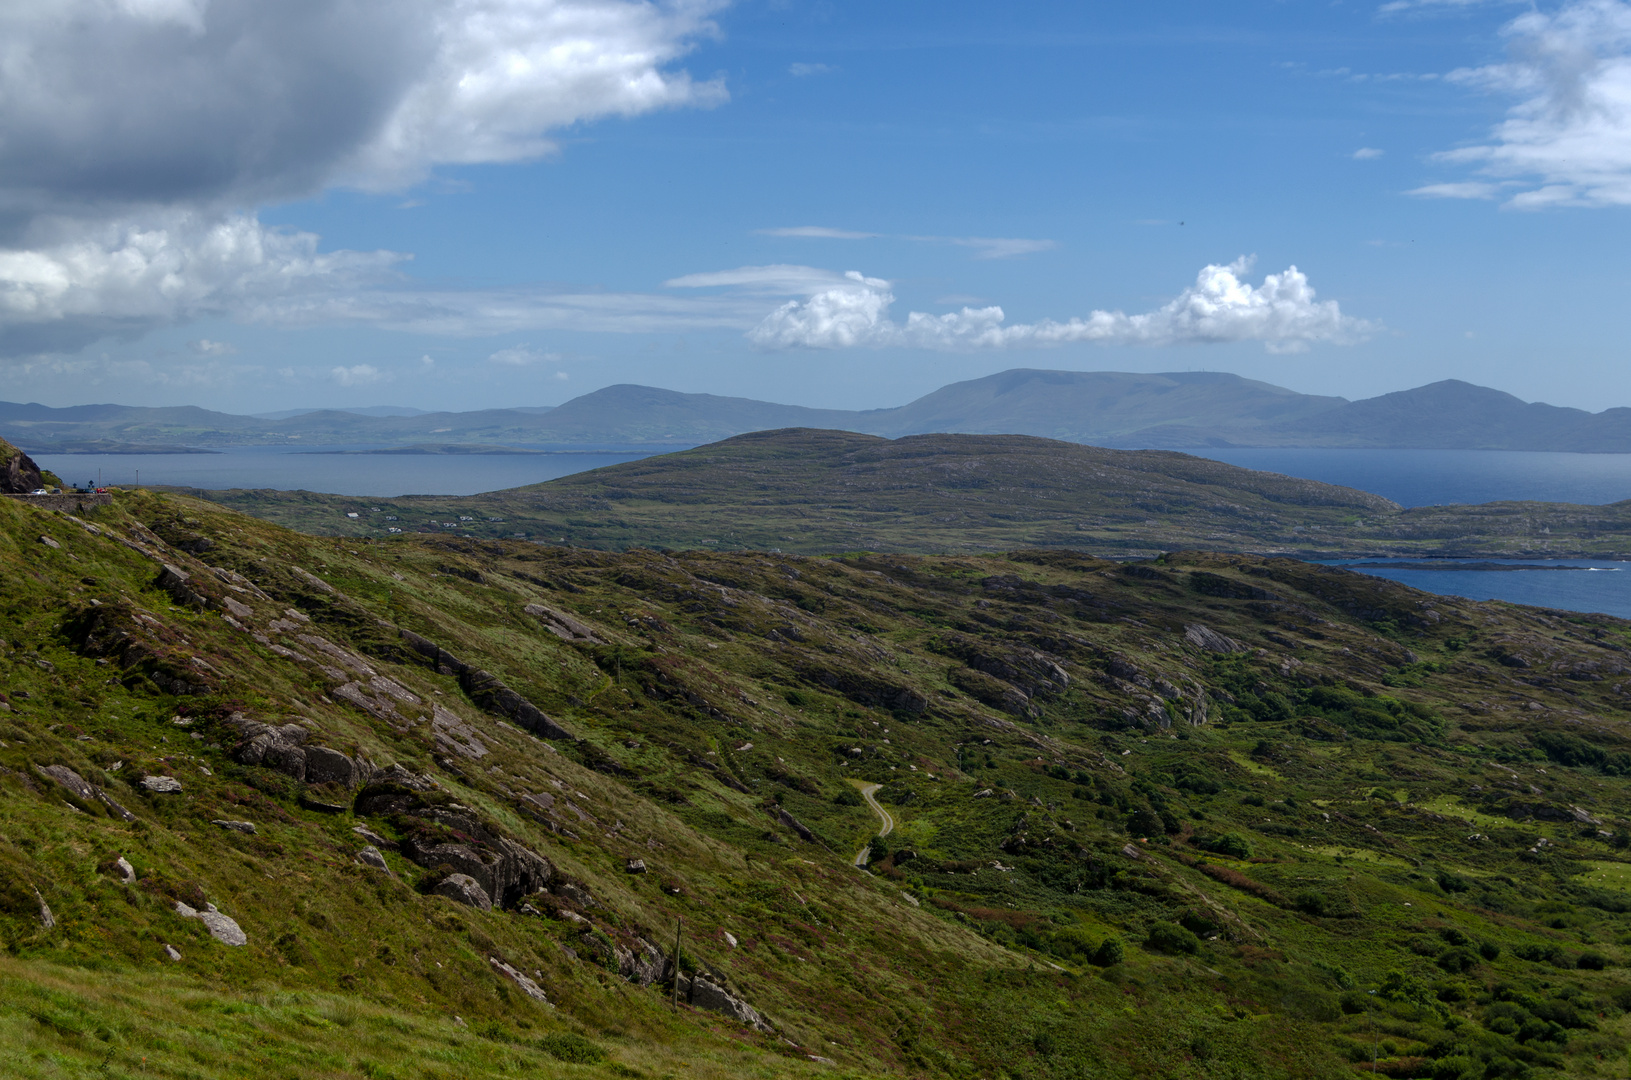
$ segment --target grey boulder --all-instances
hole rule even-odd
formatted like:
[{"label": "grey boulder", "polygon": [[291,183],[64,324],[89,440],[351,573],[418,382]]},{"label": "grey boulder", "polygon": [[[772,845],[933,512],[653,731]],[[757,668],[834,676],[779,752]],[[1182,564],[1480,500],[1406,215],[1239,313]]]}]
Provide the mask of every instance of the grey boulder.
[{"label": "grey boulder", "polygon": [[455,873],[438,883],[431,891],[433,895],[442,896],[455,902],[486,911],[491,910],[493,905],[489,895],[475,879],[466,874]]}]

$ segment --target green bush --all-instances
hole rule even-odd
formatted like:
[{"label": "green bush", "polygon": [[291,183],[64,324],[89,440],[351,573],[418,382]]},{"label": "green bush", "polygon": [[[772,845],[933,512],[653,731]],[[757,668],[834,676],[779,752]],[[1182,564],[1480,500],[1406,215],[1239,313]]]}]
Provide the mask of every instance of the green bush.
[{"label": "green bush", "polygon": [[1145,947],[1156,951],[1170,953],[1194,953],[1198,950],[1200,942],[1196,935],[1181,926],[1167,922],[1157,922],[1151,928],[1146,938]]},{"label": "green bush", "polygon": [[1599,971],[1604,970],[1609,964],[1608,958],[1601,953],[1593,950],[1589,950],[1580,954],[1575,965],[1581,969]]},{"label": "green bush", "polygon": [[1305,889],[1297,892],[1291,897],[1293,905],[1297,910],[1311,916],[1323,916],[1327,914],[1331,906],[1328,897],[1323,893],[1314,889]]},{"label": "green bush", "polygon": [[1125,954],[1125,948],[1120,939],[1115,937],[1109,937],[1102,942],[1094,952],[1091,958],[1092,963],[1100,967],[1111,967],[1122,962]]},{"label": "green bush", "polygon": [[557,1059],[564,1062],[576,1064],[597,1064],[606,1060],[607,1054],[599,1045],[581,1035],[569,1031],[545,1036],[538,1040],[537,1046]]}]

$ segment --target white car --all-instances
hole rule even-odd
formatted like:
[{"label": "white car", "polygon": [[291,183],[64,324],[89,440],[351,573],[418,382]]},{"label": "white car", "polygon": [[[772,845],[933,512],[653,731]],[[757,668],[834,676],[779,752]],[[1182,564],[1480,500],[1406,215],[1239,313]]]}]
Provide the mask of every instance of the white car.
[{"label": "white car", "polygon": [[29,493],[32,495],[48,495],[50,492],[45,488],[38,488]]}]

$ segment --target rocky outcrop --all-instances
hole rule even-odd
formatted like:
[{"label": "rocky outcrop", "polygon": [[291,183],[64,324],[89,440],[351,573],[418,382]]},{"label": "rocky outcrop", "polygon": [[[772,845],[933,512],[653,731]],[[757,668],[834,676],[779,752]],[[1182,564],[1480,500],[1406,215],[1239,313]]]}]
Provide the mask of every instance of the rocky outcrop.
[{"label": "rocky outcrop", "polygon": [[477,706],[488,712],[510,720],[539,737],[576,740],[575,736],[492,674],[467,664],[428,639],[405,629],[399,632],[402,640],[410,649],[441,673],[457,677],[463,690]]},{"label": "rocky outcrop", "polygon": [[463,873],[454,873],[443,879],[432,888],[430,893],[479,910],[490,911],[493,906],[489,895],[475,879]]},{"label": "rocky outcrop", "polygon": [[763,1016],[754,1008],[706,975],[699,975],[692,979],[681,973],[679,977],[679,996],[694,1007],[727,1015],[741,1023],[767,1034],[773,1030]]},{"label": "rocky outcrop", "polygon": [[1201,624],[1189,624],[1185,626],[1184,640],[1194,646],[1210,652],[1225,654],[1249,652],[1250,648],[1237,641]]},{"label": "rocky outcrop", "polygon": [[548,999],[541,987],[532,979],[522,973],[511,965],[495,957],[488,957],[495,971],[514,982],[520,990],[530,998],[543,1004],[548,1004]]},{"label": "rocky outcrop", "polygon": [[175,904],[175,912],[183,918],[197,918],[201,920],[214,938],[223,944],[234,947],[240,947],[247,944],[247,936],[236,921],[223,914],[212,904],[206,904],[204,911],[199,911],[178,900]]},{"label": "rocky outcrop", "polygon": [[586,624],[556,609],[540,603],[533,603],[525,606],[523,610],[528,615],[540,621],[547,630],[566,641],[575,643],[604,644],[603,640]]},{"label": "rocky outcrop", "polygon": [[258,722],[241,712],[230,715],[226,723],[240,735],[240,741],[231,754],[241,764],[270,768],[308,784],[339,784],[346,787],[354,787],[367,782],[374,773],[373,767],[364,758],[352,758],[328,747],[306,745],[311,733],[301,724],[270,725]]},{"label": "rocky outcrop", "polygon": [[18,448],[0,438],[0,494],[26,494],[42,487],[43,481],[38,465]]},{"label": "rocky outcrop", "polygon": [[112,799],[99,787],[90,783],[72,769],[58,765],[34,767],[39,774],[57,784],[83,804],[104,806],[110,815],[126,822],[133,822],[137,820],[136,816]]},{"label": "rocky outcrop", "polygon": [[507,838],[495,837],[489,842],[479,844],[457,843],[426,843],[412,836],[401,844],[401,853],[411,861],[428,869],[446,866],[478,883],[492,904],[512,908],[525,897],[546,887],[553,875],[553,868],[548,861],[520,844]]}]

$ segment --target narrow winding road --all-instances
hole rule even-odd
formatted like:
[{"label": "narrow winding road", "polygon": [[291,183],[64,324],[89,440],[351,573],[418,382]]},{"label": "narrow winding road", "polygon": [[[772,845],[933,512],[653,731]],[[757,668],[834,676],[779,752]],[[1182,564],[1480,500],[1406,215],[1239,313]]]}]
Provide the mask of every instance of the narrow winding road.
[{"label": "narrow winding road", "polygon": [[[876,836],[886,836],[891,833],[895,825],[894,818],[875,800],[874,793],[880,789],[881,784],[869,784],[860,787],[860,793],[867,804],[881,821],[881,827]],[[862,848],[855,858],[854,865],[858,868],[865,870],[870,859],[871,845],[869,844]]]}]

